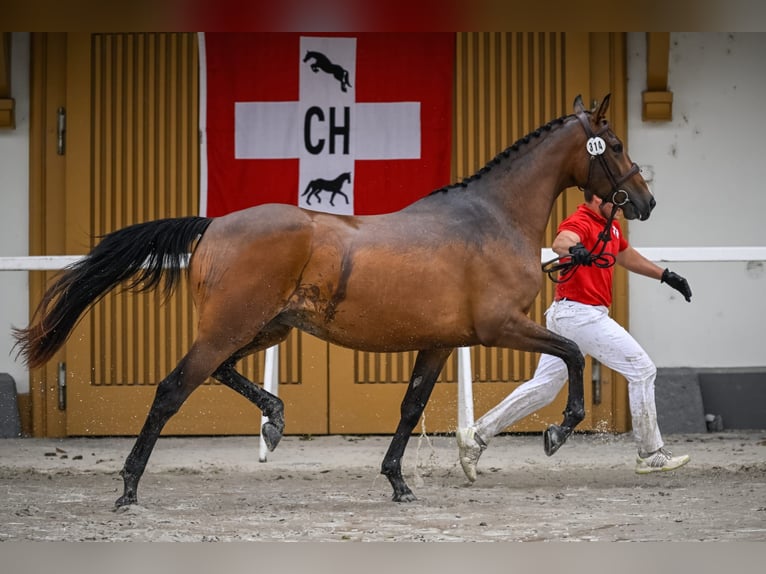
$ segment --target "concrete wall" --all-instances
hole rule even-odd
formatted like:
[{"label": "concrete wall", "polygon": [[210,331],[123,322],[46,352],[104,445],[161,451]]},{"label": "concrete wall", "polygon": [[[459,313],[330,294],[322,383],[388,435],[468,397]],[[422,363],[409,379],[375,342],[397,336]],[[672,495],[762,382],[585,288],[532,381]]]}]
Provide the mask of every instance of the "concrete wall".
[{"label": "concrete wall", "polygon": [[[28,204],[29,188],[29,33],[14,33],[12,37],[11,56],[11,96],[15,101],[15,114],[16,128],[12,130],[0,130],[0,256],[28,256],[29,216]],[[7,373],[14,378],[19,393],[27,393],[29,389],[28,371],[14,360],[11,350],[14,341],[10,333],[11,326],[22,327],[27,325],[29,313],[28,296],[28,272],[0,271],[0,373]]]},{"label": "concrete wall", "polygon": [[[766,83],[766,33],[671,33],[668,86],[674,97],[672,122],[650,123],[641,121],[641,92],[646,88],[646,46],[643,32],[628,35],[629,107],[629,152],[633,160],[655,173],[651,185],[659,203],[648,222],[630,224],[630,241],[635,247],[730,246],[765,246],[763,227],[766,199],[763,183]],[[636,275],[630,279],[630,330],[660,367],[685,367],[706,368],[766,366],[766,297],[766,275],[763,262],[709,263],[667,263],[688,279],[694,295],[690,305],[666,286]]]}]

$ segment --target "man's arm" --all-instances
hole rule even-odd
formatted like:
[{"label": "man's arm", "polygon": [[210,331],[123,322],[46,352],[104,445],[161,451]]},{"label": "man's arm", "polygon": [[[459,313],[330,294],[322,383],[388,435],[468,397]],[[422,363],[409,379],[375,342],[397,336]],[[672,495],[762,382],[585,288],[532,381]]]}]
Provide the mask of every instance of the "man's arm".
[{"label": "man's arm", "polygon": [[626,249],[617,254],[616,259],[617,263],[632,272],[652,278],[657,279],[678,291],[683,295],[687,302],[690,302],[692,294],[691,290],[686,279],[668,269],[663,269],[651,261],[646,258],[629,245]]},{"label": "man's arm", "polygon": [[558,256],[565,256],[570,254],[569,248],[581,242],[580,236],[575,232],[568,230],[563,230],[558,233],[553,242],[551,248]]},{"label": "man's arm", "polygon": [[661,280],[664,269],[647,259],[631,246],[628,247],[616,255],[616,262],[625,268],[629,271],[655,279]]}]

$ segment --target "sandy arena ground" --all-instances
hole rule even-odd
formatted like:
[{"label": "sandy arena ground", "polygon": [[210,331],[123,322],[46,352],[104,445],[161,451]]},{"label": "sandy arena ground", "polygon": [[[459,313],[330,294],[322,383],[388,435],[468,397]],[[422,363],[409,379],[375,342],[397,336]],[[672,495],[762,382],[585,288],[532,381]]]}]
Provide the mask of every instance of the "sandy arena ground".
[{"label": "sandy arena ground", "polygon": [[419,499],[413,503],[393,503],[388,481],[378,471],[390,438],[377,436],[286,437],[265,463],[258,462],[258,437],[161,438],[139,488],[139,504],[115,511],[113,505],[123,489],[118,473],[133,443],[133,438],[0,439],[0,541],[540,541],[766,541],[766,431],[729,431],[721,433],[666,436],[668,446],[678,453],[689,453],[693,460],[681,471],[640,476],[634,473],[635,450],[630,435],[577,434],[553,457],[544,456],[541,436],[497,436],[481,460],[479,481],[468,486],[457,461],[457,451],[453,436],[414,436],[404,459],[405,477]]}]

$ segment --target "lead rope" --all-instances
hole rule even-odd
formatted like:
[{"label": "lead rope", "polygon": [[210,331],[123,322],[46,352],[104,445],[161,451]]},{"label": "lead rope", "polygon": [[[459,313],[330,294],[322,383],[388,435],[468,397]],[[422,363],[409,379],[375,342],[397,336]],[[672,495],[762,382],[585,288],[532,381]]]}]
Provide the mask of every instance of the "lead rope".
[{"label": "lead rope", "polygon": [[[603,229],[599,234],[597,241],[589,252],[589,263],[585,265],[591,265],[601,268],[608,268],[613,266],[616,262],[616,258],[614,254],[610,253],[605,253],[606,246],[611,238],[611,229],[613,221],[619,208],[616,204],[613,204],[611,213]],[[574,262],[570,255],[563,255],[550,260],[542,264],[542,271],[547,274],[550,280],[555,283],[563,283],[571,279],[576,271],[582,264]],[[598,253],[595,252],[599,249]]]}]

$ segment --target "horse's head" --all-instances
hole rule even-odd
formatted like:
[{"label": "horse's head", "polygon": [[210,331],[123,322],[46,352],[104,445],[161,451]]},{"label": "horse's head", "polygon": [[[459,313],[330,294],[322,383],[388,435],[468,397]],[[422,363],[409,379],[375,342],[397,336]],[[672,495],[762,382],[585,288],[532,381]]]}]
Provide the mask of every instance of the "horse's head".
[{"label": "horse's head", "polygon": [[623,143],[611,130],[605,116],[609,105],[610,95],[607,95],[596,109],[590,112],[585,110],[581,96],[577,96],[574,103],[574,112],[585,131],[586,137],[584,153],[588,160],[587,178],[581,188],[586,188],[604,200],[620,206],[626,219],[647,220],[656,203],[654,197],[636,164],[632,162],[625,150]]}]

